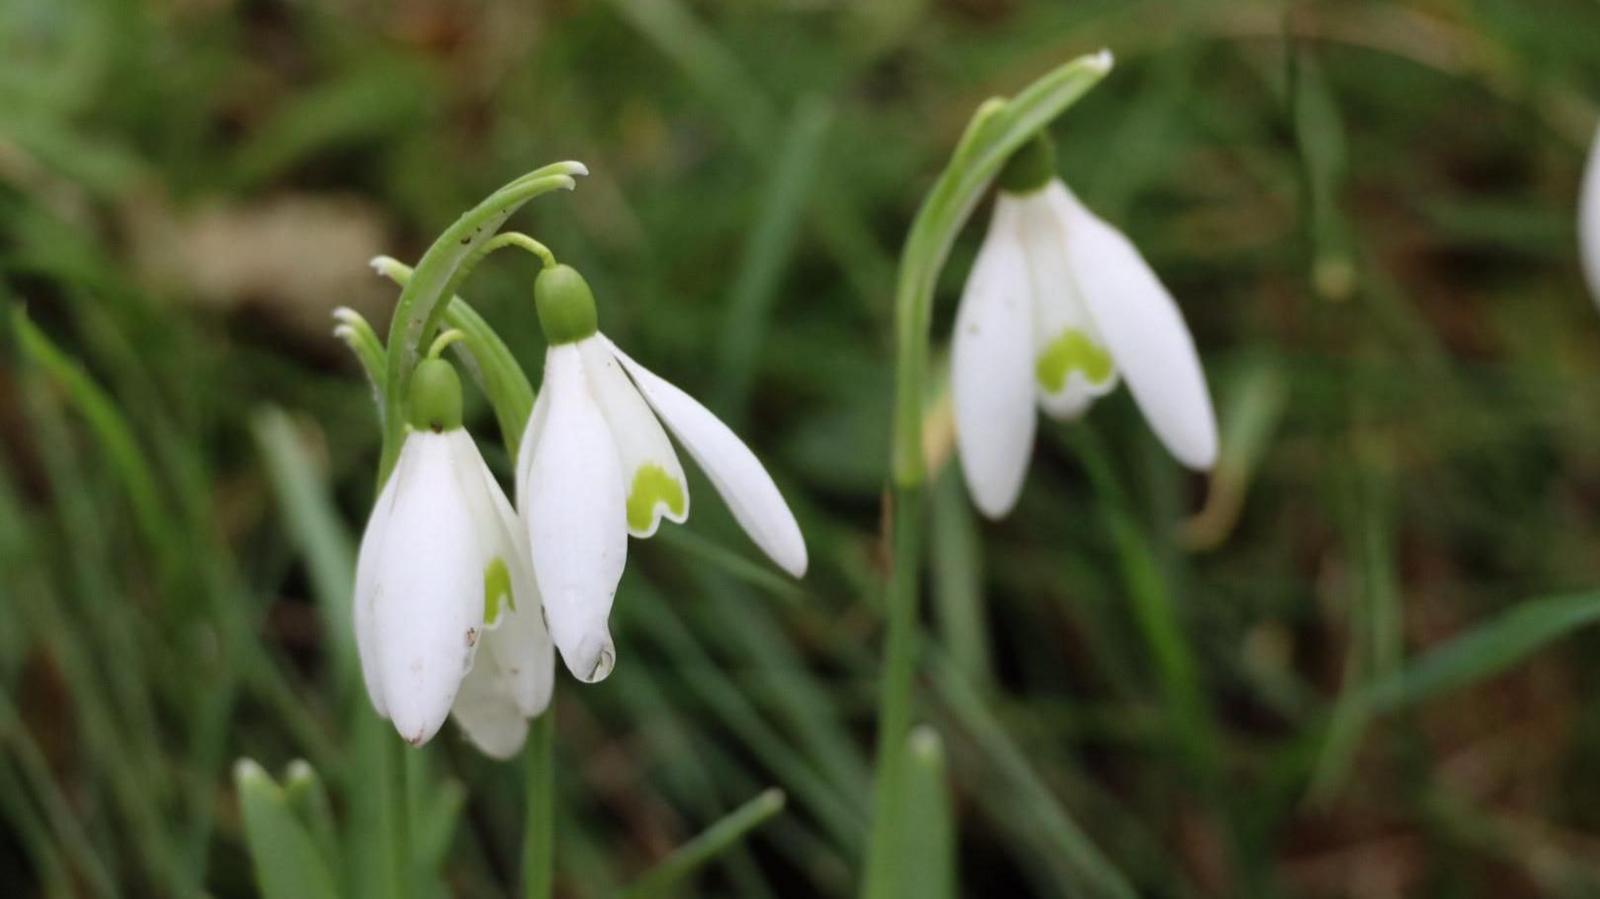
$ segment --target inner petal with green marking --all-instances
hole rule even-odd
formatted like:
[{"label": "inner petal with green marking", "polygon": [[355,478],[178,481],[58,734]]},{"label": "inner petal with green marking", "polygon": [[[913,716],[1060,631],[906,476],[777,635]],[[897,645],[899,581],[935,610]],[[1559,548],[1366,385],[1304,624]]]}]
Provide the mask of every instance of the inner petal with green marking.
[{"label": "inner petal with green marking", "polygon": [[516,609],[508,566],[502,558],[495,557],[484,571],[484,622],[488,627],[496,624],[505,608]]},{"label": "inner petal with green marking", "polygon": [[1038,355],[1035,372],[1038,383],[1050,393],[1057,393],[1067,385],[1071,373],[1078,372],[1092,385],[1099,386],[1107,382],[1114,375],[1114,363],[1109,353],[1081,330],[1069,328],[1049,343]]},{"label": "inner petal with green marking", "polygon": [[686,511],[686,499],[683,486],[660,465],[647,464],[637,468],[627,499],[627,518],[630,529],[637,531],[646,531],[652,526],[656,505],[663,504],[671,515],[681,517]]}]

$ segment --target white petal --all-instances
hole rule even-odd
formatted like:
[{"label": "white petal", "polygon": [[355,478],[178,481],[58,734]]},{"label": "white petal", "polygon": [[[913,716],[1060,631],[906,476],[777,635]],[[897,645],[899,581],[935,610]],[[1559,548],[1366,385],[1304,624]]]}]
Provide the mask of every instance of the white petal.
[{"label": "white petal", "polygon": [[[498,665],[506,687],[524,716],[535,716],[547,706],[553,683],[553,650],[544,620],[543,606],[533,571],[526,530],[465,431],[455,431],[464,447],[462,462],[463,491],[473,499],[473,509],[484,535],[481,542],[485,550],[483,570],[487,573],[493,566],[501,565],[497,576],[505,579],[504,583],[485,582],[483,596],[485,637],[482,644],[494,655],[488,665]],[[484,663],[482,649],[473,671]],[[502,589],[509,589],[509,597],[498,593]]]},{"label": "white petal", "polygon": [[626,369],[646,400],[699,465],[748,535],[774,562],[796,578],[803,576],[808,565],[807,550],[798,524],[772,478],[748,447],[718,418],[688,394],[643,367],[607,340],[605,344]]},{"label": "white petal", "polygon": [[494,758],[509,758],[520,749],[527,730],[527,720],[544,712],[549,703],[553,684],[553,653],[535,594],[518,592],[521,597],[517,609],[507,611],[497,627],[485,634],[471,672],[465,677],[452,709],[453,717],[479,749]]},{"label": "white petal", "polygon": [[464,680],[452,710],[452,717],[478,749],[490,757],[505,760],[515,756],[524,743],[528,729],[528,718],[524,717],[509,694],[501,688],[497,677],[485,663],[487,652],[480,652],[478,662]]},{"label": "white petal", "polygon": [[688,485],[677,456],[659,422],[600,337],[596,335],[578,342],[585,374],[615,439],[627,494],[626,504],[628,529],[634,537],[646,538],[654,534],[663,516],[679,524],[687,519],[689,510]]},{"label": "white petal", "polygon": [[1597,130],[1595,140],[1590,152],[1580,198],[1579,225],[1581,258],[1592,296],[1596,303],[1600,305],[1600,130]]},{"label": "white petal", "polygon": [[1084,413],[1096,398],[1112,391],[1118,383],[1116,367],[1083,301],[1070,266],[1068,252],[1068,223],[1058,198],[1053,200],[1050,194],[1065,193],[1064,184],[1054,178],[1043,189],[1019,198],[1002,193],[996,203],[1014,205],[1030,278],[1034,321],[1034,381],[1040,403],[1046,412],[1059,419],[1074,418]]},{"label": "white petal", "polygon": [[969,275],[957,313],[952,350],[952,391],[959,456],[965,479],[976,506],[987,516],[998,519],[1010,511],[1019,495],[1032,447],[1035,428],[1031,291],[1015,205],[997,204],[990,228]]},{"label": "white petal", "polygon": [[1049,194],[1069,223],[1068,250],[1073,271],[1088,309],[1152,429],[1180,462],[1195,470],[1208,470],[1215,462],[1218,439],[1214,414],[1194,342],[1174,300],[1128,238],[1090,212],[1066,190]]},{"label": "white petal", "polygon": [[358,554],[354,594],[352,604],[354,631],[363,679],[370,699],[378,716],[386,720],[388,716],[378,668],[378,657],[373,628],[373,607],[378,595],[378,576],[386,535],[392,516],[397,478],[391,475],[375,503],[364,532]]},{"label": "white petal", "polygon": [[418,432],[407,436],[393,475],[395,494],[373,581],[368,628],[385,709],[401,735],[415,745],[429,740],[442,724],[469,667],[482,628],[483,552],[471,506],[461,491],[449,435]]},{"label": "white petal", "polygon": [[581,680],[594,683],[608,675],[616,657],[606,622],[625,563],[627,542],[625,502],[621,469],[612,435],[588,387],[578,349],[571,344],[552,347],[547,352],[545,377],[539,402],[547,406],[530,445],[526,475],[519,486],[518,507],[528,534],[534,574],[554,641],[569,669]]},{"label": "white petal", "polygon": [[527,479],[532,467],[533,452],[543,432],[549,409],[549,392],[542,387],[536,396],[535,403],[521,437],[515,471],[515,494],[519,499],[527,495]]},{"label": "white petal", "polygon": [[526,720],[542,712],[549,704],[553,683],[553,652],[532,572],[525,530],[467,433],[458,430],[446,435],[455,438],[452,447],[461,490],[471,503],[484,554],[485,579],[482,593],[484,629],[475,658],[452,707],[452,716],[482,752],[497,758],[508,758],[519,750],[527,730]]}]

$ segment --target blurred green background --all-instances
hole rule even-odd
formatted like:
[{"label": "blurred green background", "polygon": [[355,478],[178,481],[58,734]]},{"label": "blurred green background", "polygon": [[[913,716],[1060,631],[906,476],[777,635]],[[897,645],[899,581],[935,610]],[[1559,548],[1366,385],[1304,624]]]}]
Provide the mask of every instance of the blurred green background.
[{"label": "blurred green background", "polygon": [[[1600,637],[1581,629],[1600,609],[1600,329],[1575,262],[1574,197],[1600,94],[1600,5],[1591,0],[1250,3],[984,0],[621,0],[606,2],[3,0],[0,30],[0,600],[0,895],[254,896],[230,766],[247,755],[276,773],[301,756],[323,773],[351,865],[372,851],[374,725],[342,639],[353,545],[371,501],[379,438],[366,384],[331,330],[330,309],[348,303],[380,323],[397,292],[365,267],[378,252],[413,261],[438,231],[504,180],[561,158],[590,165],[576,192],[537,200],[513,220],[590,278],[609,334],[734,423],[770,465],[809,535],[812,573],[794,585],[762,562],[697,475],[694,520],[633,549],[614,615],[620,665],[602,686],[557,682],[558,895],[605,896],[768,784],[790,794],[787,811],[713,865],[686,896],[852,896],[865,832],[886,551],[878,541],[891,386],[890,307],[899,239],[973,109],[1076,55],[1110,46],[1118,67],[1053,129],[1068,183],[1141,247],[1185,308],[1224,422],[1224,461],[1210,484],[1172,465],[1121,391],[1077,427],[1044,427],[1020,509],[1001,525],[977,521],[950,466],[931,504],[927,641],[918,706],[947,742],[963,896],[1099,896],[1109,869],[1149,897],[1600,896]],[[483,760],[448,727],[427,751],[419,866],[436,895],[505,896],[517,884],[520,770]],[[530,302],[532,260],[497,254],[463,288],[536,377],[542,348]],[[1169,600],[1182,614],[1177,654],[1141,637],[1141,597]],[[941,348],[981,225],[956,246],[934,320]],[[481,399],[469,423],[502,475],[508,467]],[[371,894],[358,872],[340,876],[344,894]]]}]

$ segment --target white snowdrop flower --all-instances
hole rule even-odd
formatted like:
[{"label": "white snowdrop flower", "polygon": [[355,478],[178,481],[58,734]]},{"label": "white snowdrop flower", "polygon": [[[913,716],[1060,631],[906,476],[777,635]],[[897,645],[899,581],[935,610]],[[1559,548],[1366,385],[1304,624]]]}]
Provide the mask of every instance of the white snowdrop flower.
[{"label": "white snowdrop flower", "polygon": [[524,742],[529,720],[548,707],[553,683],[553,651],[542,617],[525,537],[510,504],[461,423],[460,383],[450,363],[429,357],[413,373],[408,413],[410,427],[395,465],[372,511],[359,550],[353,614],[363,676],[373,706],[409,742],[417,746],[432,738],[450,713],[480,750],[499,759],[513,756]]},{"label": "white snowdrop flower", "polygon": [[798,524],[769,474],[746,445],[704,406],[630,358],[599,332],[592,293],[581,275],[565,264],[544,269],[534,287],[540,323],[549,342],[542,386],[521,444],[517,468],[517,507],[527,530],[536,578],[553,640],[571,672],[583,682],[596,682],[608,676],[616,660],[607,620],[625,563],[628,535],[644,539],[654,534],[662,518],[681,524],[689,515],[688,483],[663,423],[697,462],[751,539],[782,568],[799,578],[807,568],[807,552]]},{"label": "white snowdrop flower", "polygon": [[1600,130],[1597,130],[1590,152],[1580,193],[1579,212],[1580,257],[1592,297],[1596,303],[1600,305]]},{"label": "white snowdrop flower", "polygon": [[952,389],[958,449],[966,482],[977,507],[990,518],[1001,518],[1015,505],[1027,467],[1036,427],[1034,403],[1058,420],[1076,418],[1124,379],[1154,432],[1178,460],[1192,469],[1210,469],[1217,455],[1217,432],[1213,410],[1192,337],[1172,297],[1126,236],[1088,210],[1054,174],[1053,150],[1043,138],[1020,151],[1003,172],[991,224],[968,279],[957,314],[952,353]]}]

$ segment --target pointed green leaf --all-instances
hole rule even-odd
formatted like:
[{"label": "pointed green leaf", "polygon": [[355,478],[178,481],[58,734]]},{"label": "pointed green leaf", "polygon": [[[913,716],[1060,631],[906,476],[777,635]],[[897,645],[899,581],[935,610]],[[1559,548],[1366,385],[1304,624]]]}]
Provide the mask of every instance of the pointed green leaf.
[{"label": "pointed green leaf", "polygon": [[254,866],[257,883],[265,899],[336,899],[334,881],[313,841],[291,807],[284,792],[259,765],[248,759],[241,759],[235,766],[235,781],[244,818],[246,836]]}]

